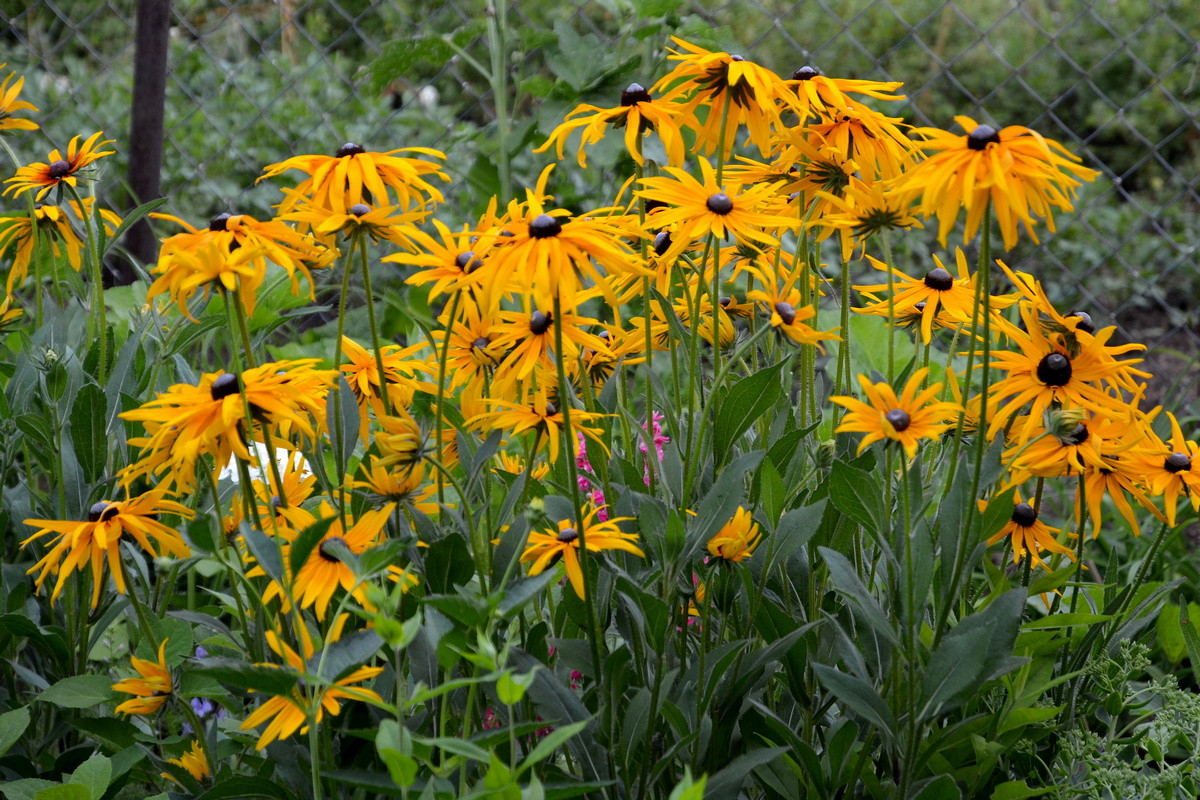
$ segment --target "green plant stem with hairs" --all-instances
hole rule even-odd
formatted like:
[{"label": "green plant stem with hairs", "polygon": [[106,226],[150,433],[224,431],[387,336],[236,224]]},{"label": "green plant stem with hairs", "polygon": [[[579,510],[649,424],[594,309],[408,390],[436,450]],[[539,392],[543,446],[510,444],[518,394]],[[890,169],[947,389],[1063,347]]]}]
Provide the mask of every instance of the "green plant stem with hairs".
[{"label": "green plant stem with hairs", "polygon": [[379,391],[385,415],[391,416],[393,412],[390,397],[390,393],[384,367],[376,315],[369,260],[369,245],[367,236],[360,232],[352,238],[351,251],[357,245],[361,258],[361,267],[371,339],[379,382]]}]

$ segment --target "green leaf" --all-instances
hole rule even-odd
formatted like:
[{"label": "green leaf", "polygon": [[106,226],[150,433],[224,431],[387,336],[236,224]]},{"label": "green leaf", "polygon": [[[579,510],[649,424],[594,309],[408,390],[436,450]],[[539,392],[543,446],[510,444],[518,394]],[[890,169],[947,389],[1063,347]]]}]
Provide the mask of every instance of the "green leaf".
[{"label": "green leaf", "polygon": [[88,708],[112,701],[116,696],[112,689],[113,682],[111,678],[100,675],[84,675],[66,678],[57,682],[39,695],[37,699],[65,708]]},{"label": "green leaf", "polygon": [[293,800],[294,795],[289,792],[275,782],[264,778],[244,776],[239,776],[223,780],[212,788],[195,798],[193,800],[256,800],[263,797],[269,800]]},{"label": "green leaf", "polygon": [[450,594],[456,591],[456,586],[468,583],[474,574],[474,562],[464,539],[460,536],[451,534],[431,544],[425,551],[425,581],[427,589],[431,594]]},{"label": "green leaf", "polygon": [[297,683],[298,677],[293,671],[271,667],[254,665],[231,659],[210,657],[191,669],[193,673],[209,676],[242,689],[251,690],[265,694],[286,696]]},{"label": "green leaf", "polygon": [[503,588],[503,597],[498,606],[499,613],[506,618],[514,615],[548,586],[556,577],[555,571],[549,570],[535,576],[514,581]]},{"label": "green leaf", "polygon": [[331,444],[338,466],[344,468],[348,463],[358,441],[359,427],[359,415],[357,401],[353,391],[344,377],[339,377],[327,401],[326,421],[327,429],[330,433]]},{"label": "green leaf", "polygon": [[928,782],[915,793],[913,800],[961,800],[962,794],[956,785],[954,779],[949,775],[941,775],[927,781]]},{"label": "green leaf", "polygon": [[518,777],[527,770],[547,759],[560,747],[567,741],[582,731],[588,724],[587,720],[555,728],[539,740],[537,745],[521,763],[518,768],[516,773]]},{"label": "green leaf", "polygon": [[309,660],[306,668],[310,674],[315,675],[331,683],[336,681],[370,661],[384,643],[382,637],[373,630],[360,630],[346,635],[326,648],[323,657],[321,652],[316,653]]},{"label": "green leaf", "polygon": [[1180,606],[1179,621],[1188,655],[1194,670],[1200,667],[1200,636],[1197,632],[1196,624],[1192,619],[1190,608],[1193,604],[1187,604]]},{"label": "green leaf", "polygon": [[708,779],[703,796],[709,800],[721,800],[740,796],[740,792],[748,774],[757,767],[767,764],[786,752],[786,748],[777,747],[752,750],[737,757]]},{"label": "green leaf", "polygon": [[1156,620],[1156,634],[1159,645],[1170,662],[1175,665],[1181,662],[1187,650],[1182,628],[1179,621],[1181,608],[1177,605],[1168,603],[1162,608]]},{"label": "green leaf", "polygon": [[414,758],[404,752],[399,725],[393,718],[381,721],[375,742],[377,751],[387,767],[392,781],[398,786],[405,788],[412,786],[418,774],[419,764]]},{"label": "green leaf", "polygon": [[372,92],[378,94],[394,81],[412,75],[417,67],[423,65],[443,65],[451,60],[455,54],[450,44],[439,36],[429,35],[415,35],[385,44],[380,54],[368,67],[370,77],[368,85]]},{"label": "green leaf", "polygon": [[888,616],[869,589],[862,581],[850,561],[841,553],[825,547],[819,547],[818,551],[825,562],[836,590],[851,600],[865,622],[895,646],[899,646],[900,642]]},{"label": "green leaf", "polygon": [[239,526],[239,532],[256,561],[272,579],[282,583],[284,579],[282,557],[279,545],[273,538],[256,529],[248,521],[242,520]]},{"label": "green leaf", "polygon": [[1052,719],[1060,713],[1065,706],[1060,705],[1053,707],[1038,707],[1016,708],[1006,715],[997,727],[997,735],[1023,727]]},{"label": "green leaf", "polygon": [[54,782],[42,779],[30,778],[0,784],[0,792],[9,800],[33,800],[38,792],[57,785]]},{"label": "green leaf", "polygon": [[826,665],[813,663],[812,667],[818,679],[846,709],[859,715],[877,727],[887,740],[896,741],[896,724],[894,716],[883,699],[874,688],[859,678]]},{"label": "green leaf", "polygon": [[828,482],[830,498],[838,510],[866,528],[873,537],[880,537],[889,529],[888,516],[884,508],[882,488],[876,475],[854,467],[844,461],[834,461]]},{"label": "green leaf", "polygon": [[34,795],[34,800],[98,800],[98,797],[94,797],[87,786],[75,783],[76,784],[63,784],[46,788],[39,791]]},{"label": "green leaf", "polygon": [[[126,215],[104,248],[105,253],[118,242],[127,231],[140,220],[166,203],[169,198],[164,197],[151,200],[138,206]],[[103,231],[103,225],[99,223],[99,215],[97,211],[98,230]]]},{"label": "green leaf", "polygon": [[21,707],[0,715],[0,756],[4,755],[20,738],[30,723],[30,715],[28,707]]},{"label": "green leaf", "polygon": [[109,440],[106,429],[107,406],[105,394],[97,385],[89,383],[83,386],[76,395],[71,412],[71,435],[75,453],[84,474],[84,478],[87,483],[95,483],[104,475],[107,461]]},{"label": "green leaf", "polygon": [[289,552],[289,567],[292,575],[296,574],[307,560],[312,552],[327,533],[332,524],[337,521],[336,515],[318,521],[301,532],[293,542]]},{"label": "green leaf", "polygon": [[790,361],[786,359],[773,366],[755,373],[739,381],[735,385],[719,394],[714,432],[714,452],[720,463],[725,463],[733,445],[766,411],[777,403],[783,391],[779,374]]},{"label": "green leaf", "polygon": [[101,798],[108,788],[112,778],[112,763],[110,759],[99,753],[95,753],[75,769],[68,783],[82,785],[88,788],[91,798]]},{"label": "green leaf", "polygon": [[1020,780],[1008,781],[997,785],[990,797],[990,800],[1024,800],[1028,798],[1037,797],[1056,790],[1061,787],[1030,788],[1024,778]]}]

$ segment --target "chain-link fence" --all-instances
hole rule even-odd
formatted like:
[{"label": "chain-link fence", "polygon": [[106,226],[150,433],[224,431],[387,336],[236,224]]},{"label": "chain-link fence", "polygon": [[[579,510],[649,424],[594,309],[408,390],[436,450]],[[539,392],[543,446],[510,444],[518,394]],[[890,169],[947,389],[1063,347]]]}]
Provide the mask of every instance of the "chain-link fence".
[{"label": "chain-link fence", "polygon": [[[1200,345],[1200,277],[1195,254],[1200,235],[1200,99],[1200,19],[1193,0],[839,0],[701,2],[682,0],[513,0],[507,12],[505,45],[515,123],[512,141],[525,151],[577,102],[605,102],[629,80],[661,74],[663,48],[672,33],[736,50],[784,75],[808,62],[836,76],[903,80],[910,100],[899,114],[915,124],[951,127],[955,113],[998,124],[1025,124],[1061,141],[1105,173],[1039,248],[1023,243],[1008,259],[1054,286],[1058,301],[1088,308],[1150,346],[1153,371],[1185,376]],[[478,198],[495,188],[493,110],[482,0],[430,3],[413,0],[279,0],[275,2],[176,0],[171,8],[163,186],[171,210],[195,222],[231,208],[268,215],[279,187],[254,184],[263,166],[293,154],[331,151],[344,140],[362,141],[375,150],[423,144],[451,152],[451,207],[468,219]],[[74,134],[103,130],[119,141],[127,136],[133,84],[135,0],[0,0],[9,22],[4,48],[9,65],[27,76],[26,95],[40,107],[43,141],[27,137],[27,156],[42,158],[47,140],[58,147]],[[368,68],[383,53],[391,58],[390,76]],[[454,34],[458,52],[435,46],[442,34]],[[530,159],[521,179],[534,175],[540,163]]]}]

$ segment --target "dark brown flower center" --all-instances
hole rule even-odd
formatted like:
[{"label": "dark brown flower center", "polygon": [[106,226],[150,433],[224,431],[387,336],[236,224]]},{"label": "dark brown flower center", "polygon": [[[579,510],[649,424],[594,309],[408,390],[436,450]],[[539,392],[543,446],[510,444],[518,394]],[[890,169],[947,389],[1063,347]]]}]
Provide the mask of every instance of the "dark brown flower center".
[{"label": "dark brown flower center", "polygon": [[547,417],[552,417],[558,413],[556,406],[554,403],[549,402],[546,404],[544,416]]},{"label": "dark brown flower center", "polygon": [[1060,443],[1065,446],[1077,446],[1082,444],[1087,441],[1090,435],[1087,427],[1081,422],[1070,432],[1062,436],[1057,437]]},{"label": "dark brown flower center", "polygon": [[734,207],[732,199],[725,192],[719,192],[710,196],[706,202],[706,208],[711,212],[722,216],[731,213]]},{"label": "dark brown flower center", "polygon": [[57,180],[63,178],[71,173],[71,166],[67,161],[59,159],[53,162],[48,165],[47,172],[48,177]]},{"label": "dark brown flower center", "polygon": [[650,102],[652,98],[650,94],[644,87],[637,83],[632,83],[621,93],[620,100],[620,106],[630,106],[644,102]]},{"label": "dark brown flower center", "polygon": [[529,235],[533,238],[541,239],[556,236],[562,231],[562,226],[559,220],[555,217],[548,214],[540,214],[529,223]]},{"label": "dark brown flower center", "polygon": [[487,348],[491,342],[487,338],[479,337],[473,341],[471,345],[473,349],[481,350]]},{"label": "dark brown flower center", "polygon": [[232,215],[228,213],[221,213],[211,218],[209,225],[210,231],[216,232],[227,231],[227,223]]},{"label": "dark brown flower center", "polygon": [[1174,452],[1164,460],[1164,467],[1168,472],[1177,473],[1190,470],[1191,466],[1191,459],[1186,453]]},{"label": "dark brown flower center", "polygon": [[928,272],[924,279],[924,282],[926,286],[937,291],[946,291],[952,288],[954,284],[953,278],[949,272],[943,268],[939,267]]},{"label": "dark brown flower center", "polygon": [[351,142],[347,142],[340,146],[335,153],[335,158],[342,158],[367,152],[361,145]]},{"label": "dark brown flower center", "polygon": [[349,213],[354,216],[359,218],[371,212],[370,207],[365,204],[359,203],[351,206],[348,210]]},{"label": "dark brown flower center", "polygon": [[790,325],[795,321],[796,313],[794,306],[786,302],[781,301],[774,304],[774,310],[779,316],[784,325]]},{"label": "dark brown flower center", "polygon": [[1087,312],[1079,311],[1073,311],[1068,314],[1068,318],[1076,318],[1080,321],[1076,324],[1076,329],[1089,333],[1094,333],[1095,329],[1093,321],[1091,317]]},{"label": "dark brown flower center", "polygon": [[568,544],[578,539],[579,535],[578,531],[570,526],[559,531],[556,539],[561,543]]},{"label": "dark brown flower center", "polygon": [[812,66],[806,65],[792,72],[791,80],[806,81],[821,75],[820,70]]},{"label": "dark brown flower center", "polygon": [[455,264],[458,268],[463,269],[466,274],[470,274],[483,265],[482,260],[474,258],[475,252],[468,250],[461,253],[455,258]]},{"label": "dark brown flower center", "polygon": [[648,214],[656,210],[669,207],[669,204],[664,201],[652,199],[647,199],[645,202],[646,213]]},{"label": "dark brown flower center", "polygon": [[1063,386],[1070,382],[1072,375],[1072,368],[1070,360],[1064,355],[1057,353],[1052,353],[1041,359],[1036,368],[1036,377],[1044,384],[1050,386]]},{"label": "dark brown flower center", "polygon": [[656,233],[653,243],[653,248],[657,256],[663,256],[670,247],[672,243],[671,236],[669,231],[664,230]]},{"label": "dark brown flower center", "polygon": [[967,145],[969,149],[980,151],[985,150],[988,144],[1000,144],[1000,139],[997,130],[989,125],[984,124],[978,126],[967,135]]},{"label": "dark brown flower center", "polygon": [[552,323],[552,314],[540,311],[534,311],[530,317],[530,329],[533,334],[538,335],[546,333]]},{"label": "dark brown flower center", "polygon": [[339,558],[332,554],[332,547],[338,543],[348,548],[348,544],[344,538],[335,536],[324,540],[319,547],[318,550],[320,557],[329,562],[340,562]]},{"label": "dark brown flower center", "polygon": [[1026,503],[1020,503],[1014,506],[1011,521],[1019,527],[1026,528],[1033,526],[1038,517],[1037,513],[1033,507]]},{"label": "dark brown flower center", "polygon": [[896,432],[901,432],[907,429],[911,423],[911,419],[908,413],[899,408],[887,411],[884,416],[885,420],[891,425]]},{"label": "dark brown flower center", "polygon": [[217,377],[213,382],[210,388],[211,397],[215,401],[240,392],[240,384],[238,376],[232,373],[226,373]]},{"label": "dark brown flower center", "polygon": [[119,505],[111,504],[105,501],[101,501],[94,504],[88,509],[88,522],[105,522],[120,513]]}]

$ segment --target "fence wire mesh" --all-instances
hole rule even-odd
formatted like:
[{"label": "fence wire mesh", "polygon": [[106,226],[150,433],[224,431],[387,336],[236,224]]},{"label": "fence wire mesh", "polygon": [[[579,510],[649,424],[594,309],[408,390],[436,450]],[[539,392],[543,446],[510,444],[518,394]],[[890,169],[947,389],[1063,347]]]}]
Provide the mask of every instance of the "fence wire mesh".
[{"label": "fence wire mesh", "polygon": [[[1192,0],[833,0],[702,2],[682,0],[580,0],[574,3],[527,0],[509,6],[506,55],[511,58],[516,116],[539,121],[538,109],[554,104],[534,89],[571,76],[571,58],[610,63],[617,52],[627,67],[639,53],[660,53],[669,34],[706,36],[784,74],[806,62],[837,76],[904,81],[909,104],[897,114],[916,124],[951,128],[956,113],[997,124],[1024,124],[1061,141],[1104,174],[1039,247],[1023,243],[1008,261],[1046,280],[1061,303],[1076,304],[1148,345],[1151,371],[1184,377],[1200,345],[1200,278],[1196,250],[1200,235],[1200,22]],[[293,154],[330,151],[345,140],[370,142],[374,149],[419,145],[447,149],[461,202],[480,185],[496,144],[477,133],[495,117],[494,97],[472,61],[487,63],[483,2],[399,0],[279,0],[272,2],[177,0],[172,7],[163,186],[170,210],[194,221],[230,208],[268,215],[279,187],[254,184],[264,166]],[[0,0],[9,24],[4,49],[9,66],[27,76],[26,95],[40,107],[41,140],[29,136],[22,154],[39,158],[74,135],[103,129],[119,141],[127,132],[132,98],[135,0]],[[409,58],[409,68],[385,86],[375,85],[367,67],[393,42],[425,40],[456,33],[463,52],[443,58]],[[587,92],[605,83],[566,81],[580,93],[569,103],[603,101]],[[526,145],[548,132],[534,123],[518,131]],[[471,139],[473,159],[453,155]]]}]

